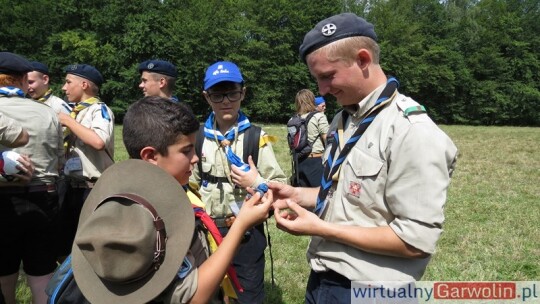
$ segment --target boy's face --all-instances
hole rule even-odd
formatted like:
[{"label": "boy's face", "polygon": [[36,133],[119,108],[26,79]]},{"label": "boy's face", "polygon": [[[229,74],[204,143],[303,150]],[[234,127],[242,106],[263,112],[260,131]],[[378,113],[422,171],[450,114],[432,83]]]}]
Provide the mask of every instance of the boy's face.
[{"label": "boy's face", "polygon": [[146,96],[160,96],[161,90],[161,85],[160,78],[158,74],[152,73],[145,71],[143,71],[141,75],[141,81],[139,85],[139,87],[142,91],[145,97]]},{"label": "boy's face", "polygon": [[202,93],[215,114],[216,118],[223,121],[229,121],[236,120],[242,102],[245,96],[245,87],[238,83],[228,82],[223,82],[217,84]]},{"label": "boy's face", "polygon": [[185,185],[188,183],[194,167],[198,161],[198,157],[196,155],[194,146],[196,138],[196,132],[188,135],[181,135],[178,141],[174,144],[168,147],[168,155],[164,156],[158,153],[156,156],[156,165],[164,170],[174,177],[181,185]]},{"label": "boy's face", "polygon": [[42,72],[33,71],[28,73],[28,94],[34,99],[38,99],[42,97],[46,92],[48,89],[48,83],[49,79],[47,75],[40,73]]},{"label": "boy's face", "polygon": [[67,74],[65,78],[65,82],[63,87],[62,88],[62,89],[70,102],[80,102],[83,96],[84,92],[83,85],[84,79],[78,76],[71,74]]}]

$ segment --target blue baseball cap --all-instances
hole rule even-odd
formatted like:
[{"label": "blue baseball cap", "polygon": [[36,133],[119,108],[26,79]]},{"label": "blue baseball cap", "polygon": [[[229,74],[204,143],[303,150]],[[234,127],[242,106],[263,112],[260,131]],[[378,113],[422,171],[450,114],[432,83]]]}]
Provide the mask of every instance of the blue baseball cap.
[{"label": "blue baseball cap", "polygon": [[13,53],[7,52],[0,52],[0,74],[16,75],[20,75],[24,74],[33,70],[33,68],[29,61],[23,57]]},{"label": "blue baseball cap", "polygon": [[71,74],[87,79],[91,81],[99,87],[103,84],[104,81],[102,76],[100,72],[94,67],[90,65],[84,64],[73,64],[66,67],[65,71],[67,74]]},{"label": "blue baseball cap", "polygon": [[314,102],[316,106],[318,106],[323,103],[325,103],[325,101],[324,97],[320,96],[316,96],[318,97],[315,97],[315,101]]},{"label": "blue baseball cap", "polygon": [[33,68],[33,71],[36,71],[45,74],[49,75],[49,71],[48,66],[40,62],[34,61],[32,61],[31,64]]},{"label": "blue baseball cap", "polygon": [[305,63],[307,55],[320,48],[335,41],[345,38],[357,36],[363,36],[368,37],[376,41],[377,37],[372,24],[352,13],[344,13],[332,16],[316,24],[316,26],[305,35],[303,42],[299,49],[300,57]]},{"label": "blue baseball cap", "polygon": [[178,74],[175,65],[167,61],[163,60],[156,59],[152,59],[143,62],[139,65],[138,70],[141,75],[144,70],[149,72],[156,73],[172,77],[177,79]]},{"label": "blue baseball cap", "polygon": [[204,82],[204,91],[221,82],[227,81],[237,83],[243,83],[244,81],[240,70],[237,65],[231,62],[227,61],[221,61],[215,63],[208,68],[205,75]]}]

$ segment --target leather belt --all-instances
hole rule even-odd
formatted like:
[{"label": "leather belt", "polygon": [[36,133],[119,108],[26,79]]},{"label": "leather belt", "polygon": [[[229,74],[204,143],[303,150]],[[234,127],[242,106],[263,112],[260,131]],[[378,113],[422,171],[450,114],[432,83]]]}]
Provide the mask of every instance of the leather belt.
[{"label": "leather belt", "polygon": [[25,193],[46,192],[52,192],[57,191],[57,189],[56,184],[42,184],[40,185],[35,185],[19,187],[15,186],[4,187],[0,187],[0,193],[7,194],[18,194]]},{"label": "leather belt", "polygon": [[216,218],[212,218],[212,219],[218,228],[227,228],[231,227],[234,222],[236,218],[233,214],[229,216]]},{"label": "leather belt", "polygon": [[72,187],[70,188],[75,188],[92,189],[94,186],[95,182],[89,181],[78,181],[72,180],[68,182],[70,183],[68,184]]},{"label": "leather belt", "polygon": [[323,155],[323,153],[312,153],[307,156],[310,158],[322,157]]}]

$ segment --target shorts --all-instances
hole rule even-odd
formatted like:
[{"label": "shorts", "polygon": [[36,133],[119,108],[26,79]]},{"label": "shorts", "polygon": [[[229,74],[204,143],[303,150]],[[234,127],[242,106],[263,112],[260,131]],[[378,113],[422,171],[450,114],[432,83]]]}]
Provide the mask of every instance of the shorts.
[{"label": "shorts", "polygon": [[57,257],[63,257],[68,256],[71,252],[72,247],[78,225],[79,216],[84,202],[89,194],[91,189],[85,188],[73,188],[68,184],[66,187],[64,199],[62,203],[59,217],[58,230],[59,236],[57,246]]},{"label": "shorts", "polygon": [[54,192],[39,192],[12,194],[0,193],[0,243],[3,247],[0,251],[0,276],[10,275],[18,272],[22,261],[24,271],[27,275],[40,276],[52,273],[56,268],[56,250],[55,246],[57,236],[55,228],[58,209],[58,193]]}]

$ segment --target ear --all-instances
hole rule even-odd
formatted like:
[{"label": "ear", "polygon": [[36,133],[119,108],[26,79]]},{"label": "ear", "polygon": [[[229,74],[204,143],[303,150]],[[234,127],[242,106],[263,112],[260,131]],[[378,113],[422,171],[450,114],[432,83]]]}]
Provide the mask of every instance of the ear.
[{"label": "ear", "polygon": [[358,51],[356,60],[359,67],[363,70],[368,68],[372,61],[372,57],[370,52],[366,49],[359,49]]},{"label": "ear", "polygon": [[141,149],[140,154],[141,159],[150,163],[157,165],[157,162],[159,154],[155,148],[153,147],[148,146]]},{"label": "ear", "polygon": [[202,94],[205,99],[210,106],[212,105],[212,101],[211,103],[209,95],[207,91],[203,91]]},{"label": "ear", "polygon": [[167,83],[167,80],[165,78],[161,77],[159,81],[159,86],[161,90],[163,88],[166,87]]},{"label": "ear", "polygon": [[49,84],[49,80],[50,80],[49,76],[45,74],[43,74],[43,79],[42,77],[44,84]]}]

